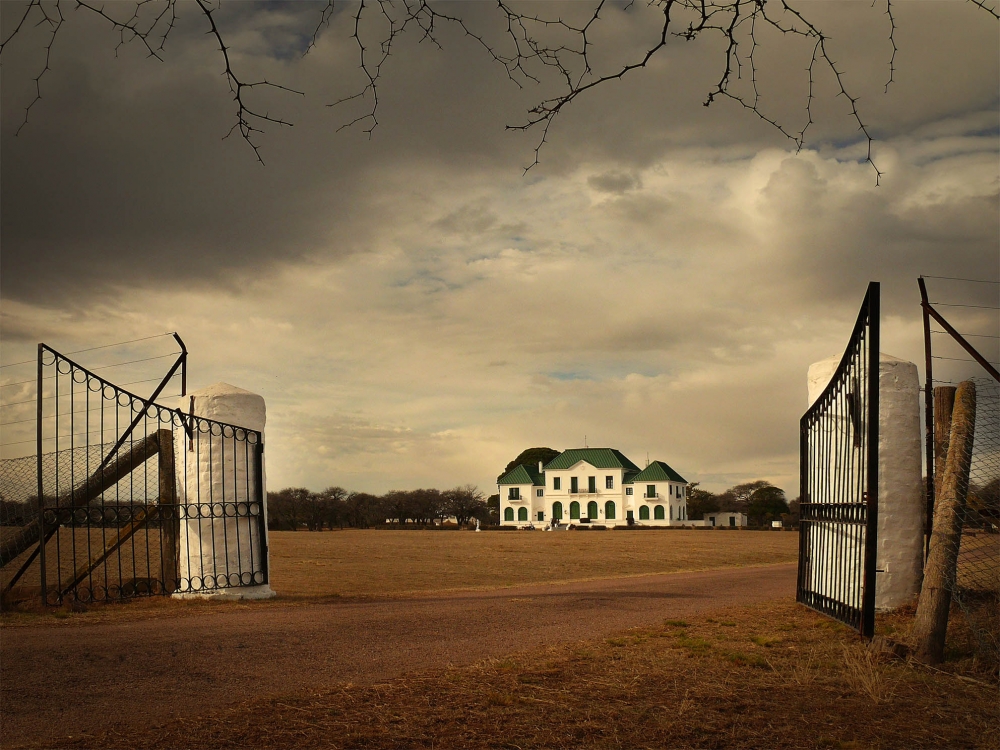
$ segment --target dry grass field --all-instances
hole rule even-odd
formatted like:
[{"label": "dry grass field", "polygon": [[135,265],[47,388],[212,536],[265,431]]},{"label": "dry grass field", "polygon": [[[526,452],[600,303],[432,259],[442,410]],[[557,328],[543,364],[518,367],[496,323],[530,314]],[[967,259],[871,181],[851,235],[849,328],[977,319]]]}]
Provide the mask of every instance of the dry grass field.
[{"label": "dry grass field", "polygon": [[374,686],[337,685],[318,692],[253,701],[228,710],[173,721],[136,732],[82,734],[47,745],[62,748],[292,748],[521,748],[676,748],[898,750],[914,748],[987,750],[1000,746],[996,685],[923,667],[867,650],[849,629],[789,601],[717,611],[688,621],[666,620],[661,626],[631,630],[611,638],[527,652],[463,667],[416,673]]},{"label": "dry grass field", "polygon": [[351,530],[327,532],[270,532],[271,587],[283,597],[363,596],[400,595],[466,588],[484,588],[791,562],[797,560],[798,534],[783,532],[679,530],[666,531],[544,532],[463,532],[449,531]]}]

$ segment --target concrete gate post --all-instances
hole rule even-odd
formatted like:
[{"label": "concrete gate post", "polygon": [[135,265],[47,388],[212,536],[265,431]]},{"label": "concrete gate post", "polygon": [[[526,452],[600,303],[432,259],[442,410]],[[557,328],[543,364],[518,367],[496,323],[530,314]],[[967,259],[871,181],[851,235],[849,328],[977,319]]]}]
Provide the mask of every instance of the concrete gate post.
[{"label": "concrete gate post", "polygon": [[[261,504],[257,503],[258,494],[254,447],[227,435],[194,430],[193,444],[181,430],[175,443],[175,462],[177,477],[177,500],[180,506],[191,506],[180,522],[178,542],[179,575],[188,590],[175,593],[174,597],[256,599],[276,596],[267,583],[252,583],[262,579],[267,566],[266,494],[266,474],[261,460],[260,492]],[[181,397],[178,405],[183,413],[260,432],[263,439],[266,417],[265,402],[261,396],[225,383],[218,383]],[[255,511],[253,515],[233,514],[237,506]],[[230,587],[219,588],[219,576],[224,576]],[[202,584],[199,590],[190,591],[192,581]]]},{"label": "concrete gate post", "polygon": [[[892,609],[912,602],[919,592],[923,559],[924,508],[922,492],[922,467],[918,372],[915,364],[881,353],[879,361],[879,508],[877,553],[876,604],[877,609]],[[839,355],[810,365],[808,373],[809,404],[814,403],[831,379],[840,361]]]}]

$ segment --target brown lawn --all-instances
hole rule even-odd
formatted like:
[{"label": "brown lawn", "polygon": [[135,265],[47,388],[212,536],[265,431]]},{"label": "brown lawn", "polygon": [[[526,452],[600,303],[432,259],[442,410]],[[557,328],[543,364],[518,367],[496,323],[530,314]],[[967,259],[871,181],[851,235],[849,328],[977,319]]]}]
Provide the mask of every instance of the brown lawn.
[{"label": "brown lawn", "polygon": [[685,621],[668,620],[658,627],[635,629],[612,638],[527,652],[466,667],[415,673],[375,686],[338,685],[311,693],[254,701],[232,709],[173,721],[136,732],[83,734],[51,743],[49,747],[210,748],[522,748],[730,748],[879,750],[921,748],[991,749],[1000,746],[996,684],[927,668],[867,651],[854,634],[835,622],[788,601],[718,611]]},{"label": "brown lawn", "polygon": [[485,588],[792,562],[797,559],[798,533],[715,530],[682,530],[578,532],[490,532],[395,530],[378,529],[323,532],[270,532],[271,586],[283,597],[360,596],[396,595],[465,588]]}]

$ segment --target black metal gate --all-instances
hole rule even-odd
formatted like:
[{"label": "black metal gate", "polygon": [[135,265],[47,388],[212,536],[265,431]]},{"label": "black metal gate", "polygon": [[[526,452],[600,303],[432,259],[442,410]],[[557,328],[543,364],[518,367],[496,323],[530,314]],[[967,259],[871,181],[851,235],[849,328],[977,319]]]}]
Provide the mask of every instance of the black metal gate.
[{"label": "black metal gate", "polygon": [[17,529],[5,531],[0,549],[4,600],[40,597],[46,604],[57,605],[68,599],[86,602],[159,594],[198,593],[268,583],[263,486],[263,440],[260,432],[199,417],[189,413],[154,403],[168,381],[177,374],[182,378],[181,394],[186,390],[186,349],[175,333],[182,352],[150,397],[144,399],[106,380],[44,344],[39,345],[37,373],[37,494],[23,501]]},{"label": "black metal gate", "polygon": [[800,546],[796,600],[856,629],[867,638],[874,632],[878,478],[879,283],[870,283],[845,353],[828,385],[800,420]]}]

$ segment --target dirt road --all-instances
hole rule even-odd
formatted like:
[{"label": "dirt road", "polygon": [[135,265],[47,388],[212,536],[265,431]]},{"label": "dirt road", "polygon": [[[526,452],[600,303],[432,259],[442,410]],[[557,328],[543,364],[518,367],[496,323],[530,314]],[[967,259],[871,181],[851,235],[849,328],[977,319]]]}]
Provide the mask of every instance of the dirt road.
[{"label": "dirt road", "polygon": [[457,665],[552,644],[599,638],[633,627],[688,617],[716,608],[794,596],[794,563],[752,568],[742,568],[382,600],[348,600],[234,611],[216,611],[159,619],[11,628],[0,631],[0,694],[2,698],[1,746],[14,747],[115,725],[124,727],[155,724],[175,716],[191,718],[253,698],[299,693],[338,683],[370,684],[394,678],[408,671]]}]

